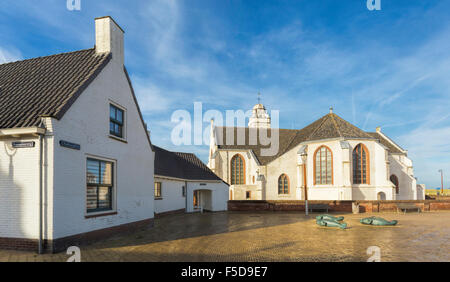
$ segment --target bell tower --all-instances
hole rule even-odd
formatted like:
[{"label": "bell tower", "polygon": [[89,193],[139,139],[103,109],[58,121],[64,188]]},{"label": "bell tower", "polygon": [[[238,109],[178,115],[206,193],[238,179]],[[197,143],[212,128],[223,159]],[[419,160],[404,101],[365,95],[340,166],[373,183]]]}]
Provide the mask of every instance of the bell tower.
[{"label": "bell tower", "polygon": [[258,93],[258,104],[255,105],[252,110],[252,115],[249,120],[248,127],[251,128],[271,128],[271,119],[264,106],[261,102],[260,93]]}]

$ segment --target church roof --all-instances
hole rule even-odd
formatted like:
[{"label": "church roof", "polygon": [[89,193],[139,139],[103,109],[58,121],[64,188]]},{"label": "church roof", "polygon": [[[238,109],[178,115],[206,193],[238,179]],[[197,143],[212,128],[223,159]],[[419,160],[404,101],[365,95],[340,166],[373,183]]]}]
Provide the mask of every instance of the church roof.
[{"label": "church roof", "polygon": [[0,128],[28,127],[39,125],[41,116],[50,116],[60,119],[81,93],[93,80],[108,62],[111,58],[111,54],[99,54],[93,49],[79,51],[36,58],[4,64],[0,64]]},{"label": "church roof", "polygon": [[[379,139],[381,143],[394,153],[400,151],[376,132],[377,136],[362,130],[343,119],[337,115],[331,112],[303,128],[299,130],[279,129],[279,148],[278,153],[272,156],[263,156],[260,149],[266,149],[270,147],[269,145],[257,144],[250,143],[249,136],[256,136],[258,128],[238,128],[216,127],[216,139],[219,149],[246,150],[252,150],[261,165],[265,165],[289,151],[299,144],[303,142],[337,138],[344,138],[351,139],[355,138],[366,139]],[[245,142],[238,143],[237,133],[239,129],[245,132]],[[232,142],[227,142],[227,131],[232,132],[228,130],[234,130],[234,137]],[[270,138],[275,129],[268,129],[267,134]]]},{"label": "church roof", "polygon": [[380,134],[377,132],[368,132],[368,134],[372,136],[374,138],[378,139],[381,144],[389,149],[390,153],[397,154],[404,154],[405,152],[402,148],[389,138],[389,140],[384,136]]},{"label": "church roof", "polygon": [[201,160],[197,158],[195,154],[179,152],[172,152],[153,145],[155,153],[155,175],[171,177],[189,180],[216,180],[223,181],[219,177],[210,170]]}]

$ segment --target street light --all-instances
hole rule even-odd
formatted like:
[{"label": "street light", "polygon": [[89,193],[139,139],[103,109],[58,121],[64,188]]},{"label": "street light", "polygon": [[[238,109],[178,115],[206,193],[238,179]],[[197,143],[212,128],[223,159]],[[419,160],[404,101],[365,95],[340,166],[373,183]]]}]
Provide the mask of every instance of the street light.
[{"label": "street light", "polygon": [[439,169],[439,171],[441,174],[441,194],[442,196],[444,192],[443,187],[443,170],[441,169]]},{"label": "street light", "polygon": [[303,166],[303,180],[305,195],[305,215],[308,215],[308,195],[307,191],[306,174],[306,168],[307,154],[306,149],[302,151],[300,155],[302,160]]}]

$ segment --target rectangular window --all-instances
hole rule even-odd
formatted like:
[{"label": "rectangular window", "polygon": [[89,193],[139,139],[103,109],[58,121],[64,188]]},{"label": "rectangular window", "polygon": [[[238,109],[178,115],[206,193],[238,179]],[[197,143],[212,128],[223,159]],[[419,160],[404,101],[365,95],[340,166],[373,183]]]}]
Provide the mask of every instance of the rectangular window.
[{"label": "rectangular window", "polygon": [[162,196],[161,186],[161,182],[155,182],[154,193],[154,197],[157,198],[161,198]]},{"label": "rectangular window", "polygon": [[110,134],[118,137],[123,138],[124,136],[123,132],[124,126],[124,111],[115,106],[111,104],[110,105]]},{"label": "rectangular window", "polygon": [[246,199],[250,199],[251,197],[251,193],[252,192],[248,191],[246,193]]},{"label": "rectangular window", "polygon": [[87,161],[87,213],[97,212],[102,211],[108,211],[113,209],[112,203],[113,199],[113,172],[114,164],[110,162],[88,158]]},{"label": "rectangular window", "polygon": [[184,186],[182,186],[182,196],[185,197],[186,195],[186,187]]}]

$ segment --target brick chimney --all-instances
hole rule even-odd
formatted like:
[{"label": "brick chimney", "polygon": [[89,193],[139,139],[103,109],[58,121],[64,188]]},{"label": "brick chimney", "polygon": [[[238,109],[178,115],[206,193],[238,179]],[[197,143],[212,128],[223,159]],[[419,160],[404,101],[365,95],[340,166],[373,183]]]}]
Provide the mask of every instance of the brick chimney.
[{"label": "brick chimney", "polygon": [[122,66],[124,65],[124,32],[118,24],[109,16],[97,18],[95,20],[95,29],[96,43],[95,48],[97,53],[112,53],[112,61]]}]

